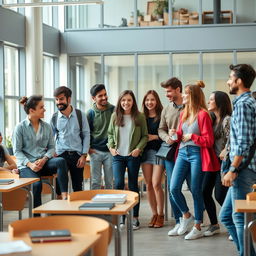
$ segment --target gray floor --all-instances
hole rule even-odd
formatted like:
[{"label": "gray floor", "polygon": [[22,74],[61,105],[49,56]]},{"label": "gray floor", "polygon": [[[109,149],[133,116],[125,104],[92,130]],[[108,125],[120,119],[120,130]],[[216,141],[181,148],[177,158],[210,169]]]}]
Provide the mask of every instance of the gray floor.
[{"label": "gray floor", "polygon": [[[184,256],[182,255],[195,256],[205,255],[210,256],[226,256],[237,255],[233,243],[228,240],[228,236],[223,226],[221,229],[221,234],[208,238],[203,238],[191,241],[185,241],[183,236],[177,237],[168,237],[167,234],[174,222],[174,221],[170,216],[168,221],[163,228],[156,229],[148,228],[147,224],[151,216],[150,210],[145,193],[141,201],[140,216],[141,228],[134,232],[134,255],[139,256],[143,255],[148,256],[160,255],[161,256]],[[4,212],[4,231],[7,231],[7,227],[10,222],[18,219],[18,214],[15,212]],[[122,255],[126,255],[126,228],[122,232]],[[109,249],[109,255],[114,255],[114,240],[113,237]],[[190,192],[184,191],[186,197],[190,206],[192,202]],[[27,208],[23,212],[23,218],[27,218]],[[47,201],[51,198],[44,197],[44,201]]]}]

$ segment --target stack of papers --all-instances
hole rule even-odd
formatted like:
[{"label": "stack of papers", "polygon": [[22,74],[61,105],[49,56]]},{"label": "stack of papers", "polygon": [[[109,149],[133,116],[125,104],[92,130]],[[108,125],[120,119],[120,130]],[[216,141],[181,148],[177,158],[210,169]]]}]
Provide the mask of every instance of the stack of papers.
[{"label": "stack of papers", "polygon": [[99,194],[95,195],[92,199],[92,202],[108,202],[120,204],[125,203],[127,198],[127,194]]},{"label": "stack of papers", "polygon": [[11,254],[20,255],[28,255],[29,252],[31,252],[32,248],[25,243],[24,241],[20,240],[15,240],[17,241],[0,242],[0,255],[7,255]]}]

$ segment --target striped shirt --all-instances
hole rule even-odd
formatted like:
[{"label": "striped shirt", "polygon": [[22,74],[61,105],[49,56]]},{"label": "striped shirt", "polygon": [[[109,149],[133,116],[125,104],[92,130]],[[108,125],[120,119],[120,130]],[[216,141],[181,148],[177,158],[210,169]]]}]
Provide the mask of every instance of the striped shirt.
[{"label": "striped shirt", "polygon": [[[255,99],[251,96],[251,92],[246,92],[241,95],[237,97],[233,101],[233,112],[231,118],[230,143],[230,158],[232,162],[235,156],[243,156],[242,164],[245,162],[249,155],[250,149],[253,144],[256,137],[256,103]],[[256,155],[255,153],[248,168],[256,172]]]}]

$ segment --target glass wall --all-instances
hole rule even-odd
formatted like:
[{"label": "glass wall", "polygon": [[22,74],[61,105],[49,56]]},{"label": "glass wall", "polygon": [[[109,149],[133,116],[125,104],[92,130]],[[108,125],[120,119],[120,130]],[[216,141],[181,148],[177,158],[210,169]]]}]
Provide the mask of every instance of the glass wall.
[{"label": "glass wall", "polygon": [[18,104],[19,96],[19,54],[18,49],[14,48],[15,47],[4,46],[4,80],[5,102],[5,136],[12,136],[13,130],[15,126],[19,121],[19,102]]},{"label": "glass wall", "polygon": [[43,65],[44,85],[44,94],[43,92],[44,97],[45,109],[46,109],[45,116],[45,121],[48,122],[50,121],[52,116],[54,112],[54,107],[55,103],[53,95],[55,86],[54,81],[54,58],[52,57],[47,56],[43,56]]},{"label": "glass wall", "polygon": [[105,83],[108,93],[110,102],[115,105],[117,101],[119,95],[122,91],[127,90],[133,90],[136,96],[135,78],[134,71],[134,55],[120,55],[118,56],[105,56],[104,64],[105,62],[104,71],[105,71],[104,75],[104,79]]},{"label": "glass wall", "polygon": [[[254,68],[255,70],[256,68],[256,52],[237,52],[237,61],[238,65],[240,63],[244,63],[252,65]],[[254,82],[251,88],[251,91],[256,91],[256,80],[254,80]]]},{"label": "glass wall", "polygon": [[71,76],[72,84],[76,85],[71,89],[75,91],[76,97],[77,108],[87,111],[92,105],[92,101],[90,93],[90,89],[94,84],[98,83],[102,83],[101,70],[102,69],[101,64],[101,56],[87,56],[85,57],[70,57],[71,72]]},{"label": "glass wall", "polygon": [[100,26],[100,19],[101,9],[100,5],[82,5],[80,6],[71,6],[65,7],[66,27],[68,29],[82,29],[99,28]]},{"label": "glass wall", "polygon": [[200,79],[199,70],[199,54],[195,53],[196,54],[193,53],[189,54],[174,54],[172,55],[173,71],[173,76],[174,76],[178,78],[182,81],[183,86],[191,82],[194,82]]},{"label": "glass wall", "polygon": [[[51,26],[53,25],[53,20],[52,7],[43,7],[42,10],[43,19],[43,23],[48,25]],[[50,0],[44,0],[41,2],[53,2]]]},{"label": "glass wall", "polygon": [[126,26],[128,25],[133,26],[134,3],[134,1],[128,0],[121,0],[123,1],[117,0],[105,0],[104,3],[104,27],[113,27]]},{"label": "glass wall", "polygon": [[164,105],[168,102],[165,96],[165,92],[164,90],[160,85],[160,83],[168,79],[169,77],[169,54],[161,54],[157,55],[139,55],[138,58],[138,105],[140,110],[142,102],[142,101],[145,94],[148,90],[156,90],[159,95],[161,100]]},{"label": "glass wall", "polygon": [[254,0],[245,0],[241,1],[237,0],[236,2],[237,10],[237,15],[236,20],[237,18],[237,23],[255,23],[256,21],[256,1]]},{"label": "glass wall", "polygon": [[229,65],[233,63],[233,53],[204,53],[203,56],[203,79],[205,83],[206,86],[205,91],[206,99],[208,99],[210,95],[211,92],[217,90],[224,91],[228,93],[229,91],[228,87],[226,83],[230,74]]}]

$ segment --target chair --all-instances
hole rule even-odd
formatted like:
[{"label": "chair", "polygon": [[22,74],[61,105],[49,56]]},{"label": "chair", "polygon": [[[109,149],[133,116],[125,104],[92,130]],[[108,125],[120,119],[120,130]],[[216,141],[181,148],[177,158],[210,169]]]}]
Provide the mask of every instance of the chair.
[{"label": "chair", "polygon": [[251,221],[248,225],[248,229],[249,228],[253,244],[253,246],[256,253],[256,220]]},{"label": "chair", "polygon": [[[3,210],[8,211],[18,211],[19,213],[19,219],[22,219],[22,211],[25,207],[27,196],[31,196],[26,188],[21,188],[14,190],[14,191],[2,193],[2,200]],[[1,171],[0,174],[0,178],[6,178],[11,179],[9,178],[19,179],[19,175],[18,174],[14,174],[8,171]]]},{"label": "chair", "polygon": [[71,234],[84,234],[88,235],[99,234],[100,238],[93,248],[93,255],[100,256],[104,256],[108,255],[108,241],[111,240],[110,233],[110,226],[108,222],[104,220],[95,217],[81,216],[53,216],[38,218],[33,218],[16,221],[12,222],[9,226],[9,234],[11,238],[24,237],[24,234],[33,230],[61,229],[66,229],[70,230]]}]

